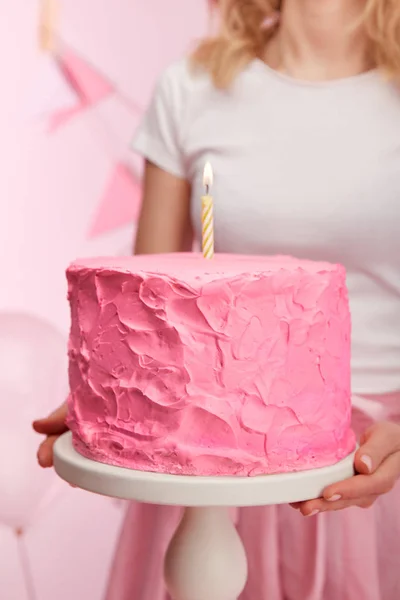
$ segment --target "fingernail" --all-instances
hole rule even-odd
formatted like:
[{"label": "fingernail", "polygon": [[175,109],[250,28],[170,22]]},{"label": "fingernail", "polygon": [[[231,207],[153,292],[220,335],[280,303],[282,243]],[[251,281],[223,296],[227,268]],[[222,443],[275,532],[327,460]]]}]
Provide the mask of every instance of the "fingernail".
[{"label": "fingernail", "polygon": [[373,472],[372,471],[373,466],[372,465],[372,460],[369,456],[365,455],[363,455],[360,460],[366,466],[369,473]]},{"label": "fingernail", "polygon": [[332,496],[328,498],[327,497],[327,501],[331,502],[335,502],[339,501],[342,497],[340,494],[336,494]]},{"label": "fingernail", "polygon": [[312,512],[305,516],[308,517],[312,517],[316,515],[320,512],[318,509],[313,510]]}]

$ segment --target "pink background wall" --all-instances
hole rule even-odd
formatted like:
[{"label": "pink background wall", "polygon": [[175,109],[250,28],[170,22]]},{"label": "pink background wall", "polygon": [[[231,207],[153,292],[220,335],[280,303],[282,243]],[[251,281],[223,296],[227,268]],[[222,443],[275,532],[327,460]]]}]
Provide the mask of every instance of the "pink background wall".
[{"label": "pink background wall", "polygon": [[[0,292],[0,400],[2,411],[0,434],[0,597],[8,600],[101,599],[123,511],[123,504],[72,489],[49,472],[42,472],[36,465],[35,450],[39,440],[29,430],[30,419],[45,413],[64,399],[67,390],[65,356],[68,316],[64,270],[69,261],[78,255],[119,254],[130,252],[134,229],[133,221],[140,201],[137,178],[140,174],[140,162],[128,153],[129,142],[150,94],[156,76],[166,64],[184,52],[192,41],[206,29],[206,0],[60,0],[61,11],[57,25],[58,58],[42,55],[37,48],[38,3],[14,0],[0,6],[0,71],[3,77],[0,100],[1,161],[0,178],[1,183],[0,254],[2,281]],[[67,105],[73,111],[65,114]]]}]

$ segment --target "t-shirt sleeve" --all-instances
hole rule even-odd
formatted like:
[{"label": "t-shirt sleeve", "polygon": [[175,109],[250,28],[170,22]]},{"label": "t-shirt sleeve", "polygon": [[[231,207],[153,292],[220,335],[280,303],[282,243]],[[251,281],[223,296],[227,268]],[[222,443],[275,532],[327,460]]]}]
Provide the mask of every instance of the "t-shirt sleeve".
[{"label": "t-shirt sleeve", "polygon": [[162,169],[180,178],[185,178],[186,174],[184,165],[183,154],[180,143],[180,134],[179,127],[182,115],[182,98],[180,82],[177,77],[177,73],[170,69],[162,75],[157,84],[150,104],[134,137],[132,145],[133,150]]}]

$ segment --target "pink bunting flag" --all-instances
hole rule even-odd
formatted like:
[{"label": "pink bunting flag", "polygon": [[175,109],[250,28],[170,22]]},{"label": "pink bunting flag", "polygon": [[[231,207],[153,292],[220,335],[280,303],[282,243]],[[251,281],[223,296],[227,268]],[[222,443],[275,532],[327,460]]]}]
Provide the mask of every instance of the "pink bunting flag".
[{"label": "pink bunting flag", "polygon": [[137,220],[141,203],[141,185],[129,168],[123,163],[119,163],[113,172],[102,199],[89,232],[88,237],[93,238],[110,231],[134,222]]},{"label": "pink bunting flag", "polygon": [[50,130],[53,131],[67,122],[78,113],[94,105],[113,93],[114,89],[111,83],[100,73],[83,59],[68,49],[58,58],[60,67],[66,79],[75,91],[78,97],[76,105],[71,109],[59,111],[53,114],[50,123]]}]

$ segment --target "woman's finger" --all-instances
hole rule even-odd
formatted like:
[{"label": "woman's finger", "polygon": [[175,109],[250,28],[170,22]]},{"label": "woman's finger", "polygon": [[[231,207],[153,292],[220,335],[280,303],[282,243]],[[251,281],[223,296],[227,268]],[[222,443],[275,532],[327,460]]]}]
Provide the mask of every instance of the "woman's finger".
[{"label": "woman's finger", "polygon": [[398,425],[394,423],[378,423],[371,427],[363,436],[363,442],[356,454],[355,459],[355,467],[358,473],[367,475],[375,472],[387,457],[399,451],[400,451],[400,429]]},{"label": "woman's finger", "polygon": [[55,443],[59,436],[57,435],[53,435],[47,437],[45,441],[40,445],[37,454],[37,458],[40,466],[44,468],[49,468],[53,466],[53,448]]},{"label": "woman's finger", "polygon": [[397,452],[387,457],[375,472],[370,475],[357,475],[349,479],[328,487],[324,492],[323,497],[329,501],[336,501],[342,499],[352,499],[366,496],[384,494],[390,492],[400,475],[400,452]]},{"label": "woman's finger", "polygon": [[330,502],[324,499],[320,499],[313,501],[301,503],[292,506],[300,511],[303,516],[312,517],[320,513],[331,512],[342,510],[353,507],[365,508],[369,508],[372,506],[379,496],[377,495],[370,495],[372,496],[357,498],[339,500],[335,502]]},{"label": "woman's finger", "polygon": [[64,403],[46,418],[35,421],[34,420],[33,427],[37,433],[45,435],[60,435],[66,431],[67,431],[67,427],[65,423],[67,416],[67,405],[68,404]]},{"label": "woman's finger", "polygon": [[365,496],[370,496],[374,494],[385,494],[390,492],[400,475],[400,452],[396,452],[388,457],[380,466],[376,472],[371,475],[357,475],[339,483],[329,486],[324,492],[324,499],[333,502],[343,499],[348,500]]}]

